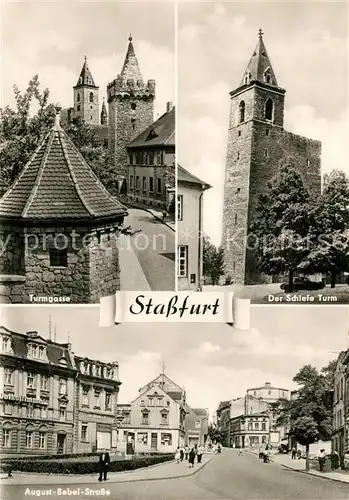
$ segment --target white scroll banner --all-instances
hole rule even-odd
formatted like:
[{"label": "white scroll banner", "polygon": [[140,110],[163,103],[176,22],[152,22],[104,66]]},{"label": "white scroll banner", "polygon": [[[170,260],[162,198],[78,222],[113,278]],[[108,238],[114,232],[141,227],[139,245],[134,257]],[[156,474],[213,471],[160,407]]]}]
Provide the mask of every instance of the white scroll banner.
[{"label": "white scroll banner", "polygon": [[169,321],[174,322],[195,322],[226,323],[240,330],[250,330],[250,299],[234,297],[234,293],[221,292],[217,293],[213,292],[118,292],[114,295],[100,298],[100,312],[99,327],[110,327],[116,324],[134,322],[132,323],[159,322]]}]

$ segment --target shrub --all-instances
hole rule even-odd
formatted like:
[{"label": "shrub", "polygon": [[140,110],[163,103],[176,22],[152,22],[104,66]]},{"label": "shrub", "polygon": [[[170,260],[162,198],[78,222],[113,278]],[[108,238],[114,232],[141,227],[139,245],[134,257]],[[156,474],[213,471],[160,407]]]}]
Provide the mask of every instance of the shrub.
[{"label": "shrub", "polygon": [[[94,462],[56,462],[53,460],[47,462],[42,460],[31,460],[22,459],[18,460],[11,460],[11,467],[13,471],[41,473],[56,474],[94,474],[99,472],[99,465],[97,460]],[[152,456],[136,458],[128,460],[114,461],[109,464],[108,471],[111,472],[117,472],[133,470],[173,460],[174,458],[174,454],[163,454],[165,455]],[[1,465],[5,468],[8,462],[4,460]]]},{"label": "shrub", "polygon": [[[84,457],[95,456],[99,456],[100,452],[86,452],[86,453],[64,454],[36,455],[25,456],[25,461],[42,460],[53,460],[58,459],[73,458]],[[5,461],[8,462],[23,460],[23,458],[13,457],[6,457]]]}]

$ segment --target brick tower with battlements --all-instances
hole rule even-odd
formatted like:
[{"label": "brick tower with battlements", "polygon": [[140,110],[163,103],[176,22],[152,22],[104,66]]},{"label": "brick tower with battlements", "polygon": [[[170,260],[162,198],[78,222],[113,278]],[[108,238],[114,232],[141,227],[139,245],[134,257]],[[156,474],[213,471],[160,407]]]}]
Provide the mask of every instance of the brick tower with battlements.
[{"label": "brick tower with battlements", "polygon": [[260,30],[257,45],[248,64],[238,88],[230,92],[231,100],[225,175],[222,243],[225,253],[225,278],[235,284],[258,284],[270,281],[270,277],[263,276],[259,273],[253,251],[248,249],[248,229],[253,221],[259,195],[266,191],[268,181],[274,177],[283,165],[292,164],[298,171],[312,196],[319,194],[321,189],[321,142],[284,131],[284,110],[285,90],[279,86],[264,44],[262,30]]},{"label": "brick tower with battlements", "polygon": [[132,37],[130,34],[128,48],[122,70],[115,80],[108,84],[107,91],[109,110],[109,145],[110,161],[116,176],[119,191],[127,195],[127,145],[144,130],[153,123],[155,90],[155,80],[150,80],[146,83],[143,79],[139,66],[132,41]]}]

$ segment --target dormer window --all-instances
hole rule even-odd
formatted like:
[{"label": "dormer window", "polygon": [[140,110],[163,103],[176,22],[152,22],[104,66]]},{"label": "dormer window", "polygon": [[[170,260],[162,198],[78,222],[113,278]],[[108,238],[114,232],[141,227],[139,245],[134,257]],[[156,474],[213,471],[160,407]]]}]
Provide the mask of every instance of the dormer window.
[{"label": "dormer window", "polygon": [[265,70],[264,75],[264,82],[269,84],[272,83],[273,83],[271,73],[270,67],[269,67]]},{"label": "dormer window", "polygon": [[2,352],[5,353],[9,353],[11,349],[11,341],[10,337],[2,337]]},{"label": "dormer window", "polygon": [[146,140],[150,140],[156,138],[157,136],[156,131],[155,133],[154,129],[151,129]]},{"label": "dormer window", "polygon": [[239,105],[239,123],[241,123],[245,121],[245,102],[243,101],[241,101]]},{"label": "dormer window", "polygon": [[67,366],[67,359],[66,361],[65,357],[61,357],[59,360],[59,365],[66,366]]},{"label": "dormer window", "polygon": [[137,103],[131,103],[131,110],[136,110],[136,106],[137,108],[136,104]]}]

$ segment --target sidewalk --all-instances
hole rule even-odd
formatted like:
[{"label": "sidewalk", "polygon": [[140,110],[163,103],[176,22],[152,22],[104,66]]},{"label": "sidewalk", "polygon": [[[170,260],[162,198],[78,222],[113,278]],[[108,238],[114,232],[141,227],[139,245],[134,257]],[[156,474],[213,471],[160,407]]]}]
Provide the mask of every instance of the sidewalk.
[{"label": "sidewalk", "polygon": [[122,240],[120,240],[119,256],[120,278],[120,289],[123,291],[150,291],[151,289],[142,268],[131,244],[130,236],[123,236]]},{"label": "sidewalk", "polygon": [[[211,460],[211,456],[204,456],[201,464],[195,463],[194,468],[189,468],[188,462],[184,461],[178,464],[173,461],[144,468],[132,471],[118,472],[113,472],[109,473],[107,483],[120,483],[172,479],[186,477],[194,474],[203,468]],[[98,474],[90,475],[54,475],[48,474],[22,473],[14,471],[12,479],[4,475],[1,476],[1,481],[3,485],[58,484],[70,485],[71,484],[100,484],[97,479]]]},{"label": "sidewalk", "polygon": [[135,202],[130,202],[127,206],[131,208],[134,208],[138,209],[143,210],[153,215],[153,217],[159,220],[165,225],[175,232],[176,229],[176,222],[168,219],[164,222],[163,221],[162,211],[150,207],[146,207],[142,204],[138,204]]},{"label": "sidewalk", "polygon": [[271,460],[276,463],[290,469],[298,471],[304,473],[340,482],[349,483],[349,471],[339,471],[321,472],[312,468],[308,471],[305,470],[305,459],[298,459],[292,460],[290,456],[285,454],[277,454],[271,456]]}]

